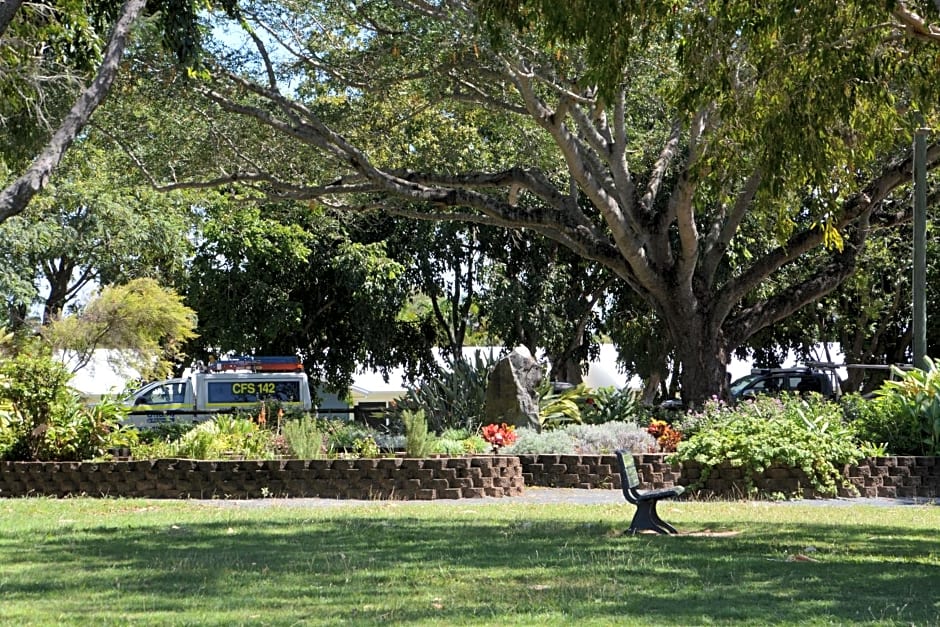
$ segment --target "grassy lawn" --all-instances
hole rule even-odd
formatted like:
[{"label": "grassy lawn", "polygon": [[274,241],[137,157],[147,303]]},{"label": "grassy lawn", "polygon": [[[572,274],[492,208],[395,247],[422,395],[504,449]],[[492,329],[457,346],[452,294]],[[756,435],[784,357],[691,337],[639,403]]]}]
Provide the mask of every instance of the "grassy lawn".
[{"label": "grassy lawn", "polygon": [[470,625],[923,624],[940,624],[940,507],[812,506],[749,502],[660,504],[661,515],[689,535],[670,537],[624,535],[633,509],[627,505],[564,505],[453,503],[387,503],[309,508],[284,503],[257,507],[243,503],[38,498],[0,501],[0,625],[120,625],[279,625],[400,624]]}]

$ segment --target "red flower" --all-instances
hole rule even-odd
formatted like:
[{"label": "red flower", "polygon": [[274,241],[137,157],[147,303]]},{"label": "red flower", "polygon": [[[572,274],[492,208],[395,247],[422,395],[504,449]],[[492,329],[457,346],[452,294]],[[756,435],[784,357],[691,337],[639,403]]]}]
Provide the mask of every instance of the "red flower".
[{"label": "red flower", "polygon": [[482,429],[482,438],[493,446],[494,451],[503,446],[510,445],[516,441],[515,427],[503,423],[499,425],[494,424],[485,425]]}]

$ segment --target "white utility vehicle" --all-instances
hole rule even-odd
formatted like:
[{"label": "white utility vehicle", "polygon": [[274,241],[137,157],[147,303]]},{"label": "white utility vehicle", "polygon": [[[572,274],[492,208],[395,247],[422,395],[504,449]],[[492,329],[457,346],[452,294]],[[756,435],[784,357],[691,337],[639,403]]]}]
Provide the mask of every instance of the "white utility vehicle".
[{"label": "white utility vehicle", "polygon": [[125,402],[131,408],[125,423],[144,428],[166,423],[192,423],[207,420],[217,414],[256,409],[260,402],[274,401],[286,409],[309,411],[312,407],[309,382],[298,357],[240,357],[210,363],[208,367],[196,367],[187,377],[152,382],[133,392]]}]

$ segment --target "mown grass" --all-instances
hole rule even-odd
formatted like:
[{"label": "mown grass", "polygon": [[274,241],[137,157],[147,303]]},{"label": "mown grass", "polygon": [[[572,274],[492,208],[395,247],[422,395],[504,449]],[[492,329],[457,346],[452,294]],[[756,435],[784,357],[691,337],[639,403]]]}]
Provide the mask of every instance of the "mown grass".
[{"label": "mown grass", "polygon": [[484,504],[468,501],[440,504],[382,503],[311,508],[298,503],[197,502],[36,498],[0,501],[0,622],[4,625],[325,625],[348,624],[489,625],[940,624],[937,585],[940,581],[940,506],[814,506],[766,503],[671,503],[661,505],[661,514],[685,532],[706,532],[672,537],[624,535],[633,509],[627,505]]}]

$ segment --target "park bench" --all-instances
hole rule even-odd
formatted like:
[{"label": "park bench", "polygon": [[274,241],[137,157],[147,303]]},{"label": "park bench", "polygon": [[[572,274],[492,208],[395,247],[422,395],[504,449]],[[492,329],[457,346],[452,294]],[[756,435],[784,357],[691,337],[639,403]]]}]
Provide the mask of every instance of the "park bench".
[{"label": "park bench", "polygon": [[663,534],[674,534],[678,533],[675,528],[661,519],[656,510],[657,503],[660,499],[679,497],[684,491],[684,487],[680,486],[669,488],[650,490],[639,490],[641,484],[633,456],[629,451],[617,450],[615,454],[617,458],[623,494],[626,500],[637,507],[629,531],[634,534],[648,530]]}]

